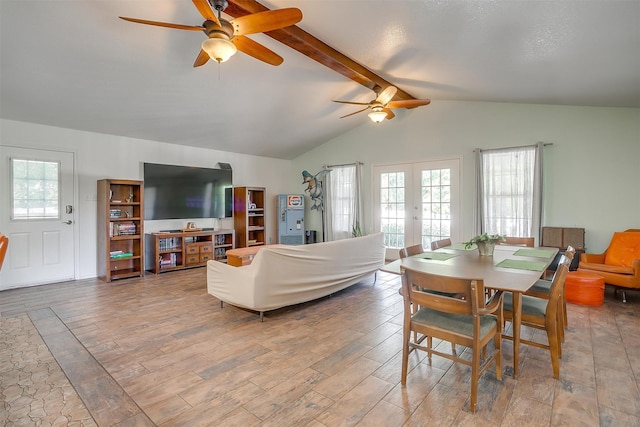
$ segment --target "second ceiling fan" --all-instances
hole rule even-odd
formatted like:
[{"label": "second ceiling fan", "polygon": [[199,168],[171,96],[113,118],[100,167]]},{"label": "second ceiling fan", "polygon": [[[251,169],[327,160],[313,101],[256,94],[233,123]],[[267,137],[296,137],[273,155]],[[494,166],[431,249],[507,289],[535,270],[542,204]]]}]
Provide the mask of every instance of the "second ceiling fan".
[{"label": "second ceiling fan", "polygon": [[381,123],[385,118],[391,120],[396,116],[391,109],[398,108],[413,108],[430,104],[431,99],[414,99],[391,101],[397,91],[396,86],[387,86],[385,89],[379,92],[374,100],[368,103],[334,100],[333,102],[345,104],[359,105],[366,106],[365,108],[343,116],[341,118],[348,117],[365,111],[370,109],[372,111],[367,115],[376,123]]},{"label": "second ceiling fan", "polygon": [[196,31],[202,31],[209,37],[202,42],[201,49],[194,63],[194,67],[203,65],[210,59],[220,62],[225,62],[239,50],[240,51],[266,63],[276,66],[283,62],[283,58],[264,46],[252,40],[244,35],[272,31],[294,25],[302,20],[302,12],[296,8],[287,8],[260,12],[236,18],[230,21],[222,18],[221,13],[228,5],[227,0],[200,0],[192,0],[197,9],[205,20],[203,24],[199,26],[184,25],[124,17],[119,17],[127,21],[144,24],[183,30]]}]

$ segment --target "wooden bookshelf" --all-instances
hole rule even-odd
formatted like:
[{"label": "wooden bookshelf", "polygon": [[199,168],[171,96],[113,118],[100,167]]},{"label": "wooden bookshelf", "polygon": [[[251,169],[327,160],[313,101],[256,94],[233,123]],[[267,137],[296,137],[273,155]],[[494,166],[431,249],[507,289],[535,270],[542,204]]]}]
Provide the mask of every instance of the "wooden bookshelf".
[{"label": "wooden bookshelf", "polygon": [[135,180],[102,179],[97,181],[97,234],[98,247],[97,256],[97,265],[98,277],[108,282],[118,279],[140,276],[144,275],[144,246],[142,237],[144,233],[143,209],[143,182]]},{"label": "wooden bookshelf", "polygon": [[237,239],[236,245],[240,248],[245,247],[264,245],[266,237],[265,200],[266,189],[263,187],[234,187],[234,227]]}]

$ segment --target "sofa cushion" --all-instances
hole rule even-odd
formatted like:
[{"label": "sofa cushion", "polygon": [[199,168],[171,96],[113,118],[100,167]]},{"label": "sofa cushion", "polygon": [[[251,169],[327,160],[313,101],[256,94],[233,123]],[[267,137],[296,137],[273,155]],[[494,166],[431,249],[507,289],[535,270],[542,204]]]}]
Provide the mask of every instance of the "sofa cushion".
[{"label": "sofa cushion", "polygon": [[632,267],[617,266],[604,264],[594,263],[581,262],[579,266],[579,270],[589,270],[600,271],[609,273],[622,274],[626,274],[631,275],[635,273]]},{"label": "sofa cushion", "polygon": [[606,265],[615,266],[631,267],[634,259],[640,258],[640,232],[615,232],[608,249],[606,253],[605,262]]}]

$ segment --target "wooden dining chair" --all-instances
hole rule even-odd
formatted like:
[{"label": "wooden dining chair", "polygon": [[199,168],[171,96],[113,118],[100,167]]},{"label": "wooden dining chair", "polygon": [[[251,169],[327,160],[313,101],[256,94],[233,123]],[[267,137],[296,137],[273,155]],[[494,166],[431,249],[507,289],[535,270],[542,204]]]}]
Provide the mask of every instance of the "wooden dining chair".
[{"label": "wooden dining chair", "polygon": [[[528,340],[520,338],[521,343],[549,350],[550,354],[554,378],[559,379],[559,360],[562,356],[561,339],[561,331],[562,325],[560,321],[561,316],[560,309],[564,291],[564,284],[569,267],[568,257],[563,257],[553,278],[548,300],[527,295],[522,295],[521,318],[521,325],[546,331],[548,344]],[[513,323],[512,293],[506,293],[504,297],[504,319]],[[512,339],[510,335],[504,335],[503,338]]]},{"label": "wooden dining chair", "polygon": [[8,247],[9,240],[7,236],[1,233],[0,234],[0,270],[1,270],[6,254]]},{"label": "wooden dining chair", "polygon": [[[426,273],[406,267],[401,267],[402,289],[404,303],[402,371],[401,384],[406,385],[409,353],[416,349],[425,351],[430,362],[433,354],[471,366],[471,384],[470,411],[475,412],[479,378],[491,363],[495,362],[497,379],[501,381],[501,335],[504,321],[502,315],[503,291],[497,291],[486,304],[483,281],[441,276]],[[433,338],[468,347],[471,351],[471,360],[436,350],[433,345]],[[448,297],[441,294],[443,292],[452,292],[463,295],[463,298]],[[495,350],[487,356],[486,347],[493,340]],[[411,307],[420,307],[414,313]],[[413,332],[417,333],[419,338],[415,339]]]},{"label": "wooden dining chair", "polygon": [[[551,286],[553,281],[553,276],[551,280],[543,279],[538,280],[525,294],[526,295],[532,296],[544,299],[549,299]],[[561,302],[560,300],[561,308],[561,313],[562,331],[561,333],[562,341],[564,341],[564,331],[568,326],[568,320],[566,302],[564,291]],[[570,266],[574,258],[576,251],[572,246],[568,246],[563,255],[567,258]],[[554,275],[557,274],[557,269]]]},{"label": "wooden dining chair", "polygon": [[500,242],[501,245],[522,246],[530,247],[534,247],[535,239],[532,237],[509,237],[507,236],[503,242]]},{"label": "wooden dining chair", "polygon": [[452,245],[452,242],[450,238],[440,240],[431,242],[431,250],[435,250],[441,248]]},{"label": "wooden dining chair", "polygon": [[401,259],[407,257],[424,253],[424,250],[422,244],[418,244],[412,246],[401,248],[399,251],[399,256]]}]

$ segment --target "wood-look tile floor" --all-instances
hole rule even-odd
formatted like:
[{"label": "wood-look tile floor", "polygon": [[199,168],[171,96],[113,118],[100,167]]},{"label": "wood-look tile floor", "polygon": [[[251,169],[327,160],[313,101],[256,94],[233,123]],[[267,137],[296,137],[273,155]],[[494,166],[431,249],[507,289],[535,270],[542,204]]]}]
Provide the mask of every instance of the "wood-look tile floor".
[{"label": "wood-look tile floor", "polygon": [[[520,377],[512,379],[512,344],[504,340],[503,379],[498,381],[491,369],[481,378],[477,413],[468,412],[469,368],[435,356],[430,364],[423,354],[412,352],[407,387],[400,386],[402,304],[397,276],[379,273],[375,285],[372,278],[330,297],[267,313],[263,324],[256,313],[221,304],[206,292],[206,270],[201,268],[109,283],[85,280],[0,292],[0,393],[4,401],[0,411],[0,423],[9,426],[29,425],[170,426],[336,426],[349,425],[372,426],[463,425],[500,426],[640,426],[640,294],[631,292],[625,305],[608,289],[603,307],[569,306],[569,324],[561,362],[561,380],[553,380],[548,352],[522,345]],[[522,335],[544,340],[538,331],[524,330]]]}]

